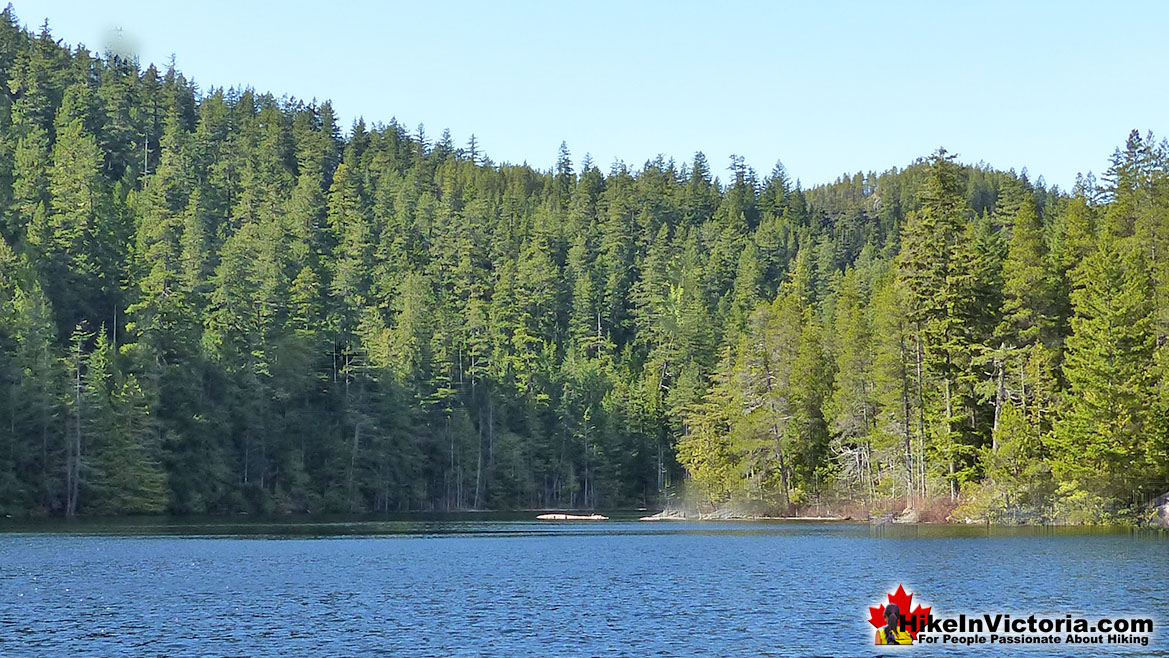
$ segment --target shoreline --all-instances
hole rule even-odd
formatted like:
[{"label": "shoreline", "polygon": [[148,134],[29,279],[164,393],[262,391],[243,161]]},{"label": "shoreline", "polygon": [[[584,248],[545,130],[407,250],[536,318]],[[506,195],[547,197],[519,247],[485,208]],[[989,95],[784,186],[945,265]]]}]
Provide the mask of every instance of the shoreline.
[{"label": "shoreline", "polygon": [[1153,530],[1161,532],[1169,531],[1169,527],[1151,523],[1115,521],[1107,523],[1021,522],[1010,523],[994,522],[984,519],[973,519],[921,520],[914,514],[893,515],[889,514],[878,517],[859,518],[849,515],[778,515],[754,514],[719,510],[709,513],[689,513],[677,510],[664,510],[655,514],[641,517],[637,521],[654,523],[673,522],[767,521],[838,523],[849,523],[866,524],[873,527],[880,527],[888,525],[899,526],[1009,527],[1014,528],[1125,528],[1136,530]]},{"label": "shoreline", "polygon": [[597,521],[666,523],[671,522],[779,522],[802,523],[846,523],[863,524],[873,527],[896,526],[964,527],[1059,528],[1124,528],[1139,530],[1169,531],[1169,526],[1158,522],[1161,517],[1120,519],[1095,523],[1056,521],[1015,520],[994,521],[984,518],[940,518],[935,514],[921,514],[911,509],[897,514],[887,513],[878,516],[852,513],[832,514],[783,514],[715,509],[709,512],[687,509],[667,508],[652,514],[653,508],[616,508],[601,514],[596,510],[529,508],[512,510],[414,510],[388,513],[340,514],[164,514],[77,516],[71,518],[43,515],[22,515],[0,514],[0,532],[19,530],[34,530],[39,527],[62,527],[159,525],[163,527],[252,525],[330,525],[369,522],[445,520],[494,520],[515,522],[547,520],[562,516],[568,521],[584,517]]}]

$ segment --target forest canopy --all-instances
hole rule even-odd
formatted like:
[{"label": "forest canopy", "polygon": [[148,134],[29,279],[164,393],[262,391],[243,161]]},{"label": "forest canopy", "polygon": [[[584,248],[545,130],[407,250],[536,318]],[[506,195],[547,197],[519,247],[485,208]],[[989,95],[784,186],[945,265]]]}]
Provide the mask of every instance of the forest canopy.
[{"label": "forest canopy", "polygon": [[179,71],[94,53],[21,28],[10,5],[0,24],[0,514],[263,513],[655,506],[685,491],[711,505],[744,504],[783,512],[844,501],[880,508],[942,498],[960,506],[954,515],[995,520],[1097,521],[1131,517],[1169,486],[1169,145],[1133,130],[1100,180],[1085,175],[1067,192],[1017,172],[963,164],[942,149],[907,166],[802,190],[780,164],[763,177],[732,155],[724,179],[701,152],[682,163],[660,156],[636,168],[617,161],[604,172],[587,156],[577,164],[564,144],[551,171],[492,162],[474,136],[463,146],[396,123],[340,127],[332,106],[242,89],[198,88]]}]

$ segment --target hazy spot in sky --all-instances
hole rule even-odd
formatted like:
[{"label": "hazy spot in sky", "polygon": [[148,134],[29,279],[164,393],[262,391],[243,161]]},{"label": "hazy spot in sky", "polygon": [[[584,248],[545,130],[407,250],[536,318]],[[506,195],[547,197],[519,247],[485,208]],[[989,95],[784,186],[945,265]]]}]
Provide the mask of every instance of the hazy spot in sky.
[{"label": "hazy spot in sky", "polygon": [[136,59],[140,50],[140,42],[136,37],[128,32],[121,26],[112,25],[104,29],[103,40],[103,52],[109,55],[115,55],[127,59]]}]

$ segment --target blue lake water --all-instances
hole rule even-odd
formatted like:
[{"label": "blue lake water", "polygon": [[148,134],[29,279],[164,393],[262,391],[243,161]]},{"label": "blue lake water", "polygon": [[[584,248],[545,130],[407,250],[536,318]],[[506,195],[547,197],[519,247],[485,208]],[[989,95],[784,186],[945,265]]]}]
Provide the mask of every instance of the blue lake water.
[{"label": "blue lake water", "polygon": [[[1169,537],[1155,534],[920,526],[873,529],[865,525],[754,522],[742,523],[535,522],[451,518],[444,520],[249,523],[130,521],[7,528],[0,536],[0,656],[706,656],[867,655],[1169,655]],[[1149,645],[1002,647],[874,647],[867,613],[900,584],[939,614],[977,613],[1153,617],[1157,625]]]}]

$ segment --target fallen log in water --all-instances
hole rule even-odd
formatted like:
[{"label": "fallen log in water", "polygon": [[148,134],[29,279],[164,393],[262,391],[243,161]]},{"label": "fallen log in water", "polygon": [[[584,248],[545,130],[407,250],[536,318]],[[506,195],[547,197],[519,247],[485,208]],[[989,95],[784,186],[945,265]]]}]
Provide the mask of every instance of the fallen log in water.
[{"label": "fallen log in water", "polygon": [[560,513],[552,513],[550,514],[542,514],[535,517],[539,520],[558,521],[597,521],[608,520],[608,517],[600,514],[580,515]]},{"label": "fallen log in water", "polygon": [[782,516],[736,512],[728,509],[708,513],[688,514],[687,512],[676,510],[665,510],[654,515],[641,517],[640,521],[656,522],[661,521],[797,521],[820,522],[833,522],[849,520],[849,517],[829,515]]},{"label": "fallen log in water", "polygon": [[641,517],[639,521],[684,521],[688,519],[685,513],[677,510],[663,510],[662,512],[649,516]]}]

